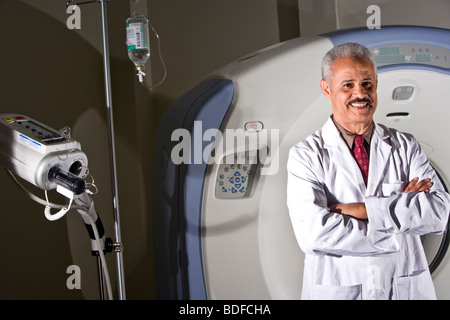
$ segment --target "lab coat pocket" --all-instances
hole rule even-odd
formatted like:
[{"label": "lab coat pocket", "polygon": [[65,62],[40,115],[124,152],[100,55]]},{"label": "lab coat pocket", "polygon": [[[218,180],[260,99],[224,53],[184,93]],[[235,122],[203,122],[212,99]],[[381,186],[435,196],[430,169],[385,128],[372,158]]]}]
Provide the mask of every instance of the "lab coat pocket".
[{"label": "lab coat pocket", "polygon": [[399,277],[394,280],[394,297],[398,300],[435,300],[436,296],[431,276],[427,269],[423,271],[417,271],[412,275]]},{"label": "lab coat pocket", "polygon": [[341,286],[313,285],[311,289],[311,298],[314,300],[361,300],[361,284],[357,284],[359,285]]},{"label": "lab coat pocket", "polygon": [[382,196],[390,196],[401,192],[402,190],[402,185],[404,185],[400,182],[396,183],[382,183]]}]

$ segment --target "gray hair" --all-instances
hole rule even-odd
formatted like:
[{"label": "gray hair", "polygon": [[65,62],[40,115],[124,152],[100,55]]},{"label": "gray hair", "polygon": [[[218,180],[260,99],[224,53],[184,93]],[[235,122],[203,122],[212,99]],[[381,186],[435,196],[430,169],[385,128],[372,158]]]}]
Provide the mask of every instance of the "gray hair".
[{"label": "gray hair", "polygon": [[377,73],[377,67],[376,69],[375,59],[373,55],[368,48],[360,44],[356,43],[344,43],[333,48],[327,52],[322,61],[322,79],[328,81],[331,77],[331,68],[334,61],[338,58],[344,57],[351,56],[358,58],[366,57],[369,60],[373,68],[375,73]]}]

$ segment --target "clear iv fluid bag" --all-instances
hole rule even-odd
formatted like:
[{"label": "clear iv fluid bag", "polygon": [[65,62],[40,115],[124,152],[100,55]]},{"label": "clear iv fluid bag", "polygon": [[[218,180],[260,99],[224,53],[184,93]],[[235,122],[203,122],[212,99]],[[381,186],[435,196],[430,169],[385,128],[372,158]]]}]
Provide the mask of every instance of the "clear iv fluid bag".
[{"label": "clear iv fluid bag", "polygon": [[133,14],[133,16],[127,19],[126,23],[127,43],[128,55],[130,59],[135,65],[138,70],[143,70],[146,63],[150,56],[149,28],[149,20],[140,12],[139,1],[135,1],[135,8]]}]

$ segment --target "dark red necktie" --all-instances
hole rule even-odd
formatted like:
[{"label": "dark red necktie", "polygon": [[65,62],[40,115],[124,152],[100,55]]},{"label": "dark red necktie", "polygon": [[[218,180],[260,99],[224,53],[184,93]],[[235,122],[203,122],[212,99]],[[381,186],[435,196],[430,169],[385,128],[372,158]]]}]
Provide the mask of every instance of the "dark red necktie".
[{"label": "dark red necktie", "polygon": [[356,135],[355,138],[354,142],[355,144],[353,152],[354,151],[355,158],[362,172],[365,184],[367,185],[368,174],[369,166],[369,162],[368,155],[364,146],[364,138],[360,135]]}]

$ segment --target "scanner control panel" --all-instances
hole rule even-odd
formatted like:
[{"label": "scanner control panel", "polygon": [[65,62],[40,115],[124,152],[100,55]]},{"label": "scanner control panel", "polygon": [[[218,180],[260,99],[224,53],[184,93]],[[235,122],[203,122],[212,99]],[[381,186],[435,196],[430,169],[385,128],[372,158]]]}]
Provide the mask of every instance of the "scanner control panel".
[{"label": "scanner control panel", "polygon": [[253,184],[257,169],[257,151],[248,151],[244,152],[240,152],[224,157],[222,163],[220,164],[216,179],[215,190],[215,196],[218,198],[228,199],[248,197],[251,193],[251,189]]},{"label": "scanner control panel", "polygon": [[376,47],[371,49],[374,55],[377,66],[381,66],[393,64],[415,63],[420,64],[425,64],[446,69],[450,69],[450,49],[429,45],[409,43],[402,43],[388,46]]}]

